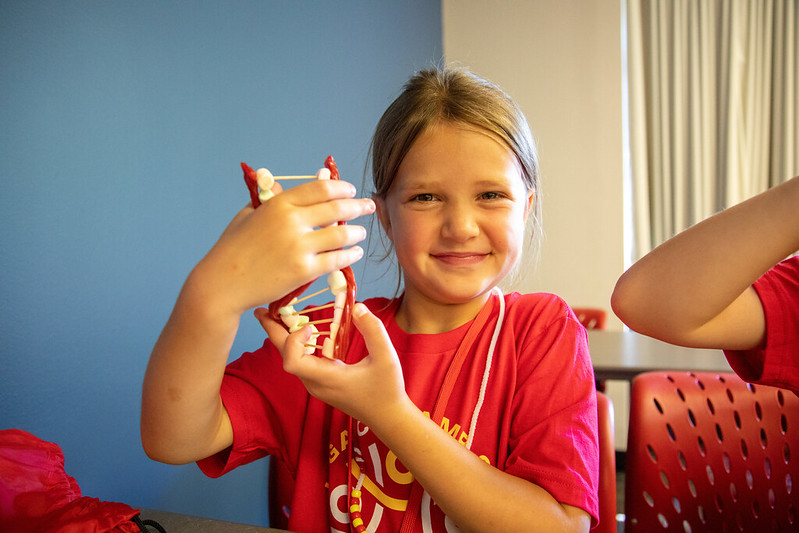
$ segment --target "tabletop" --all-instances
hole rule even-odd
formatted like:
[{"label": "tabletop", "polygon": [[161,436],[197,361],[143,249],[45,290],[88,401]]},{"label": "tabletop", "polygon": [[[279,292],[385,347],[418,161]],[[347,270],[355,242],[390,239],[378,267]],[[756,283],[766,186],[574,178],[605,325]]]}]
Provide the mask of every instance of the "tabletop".
[{"label": "tabletop", "polygon": [[588,336],[590,352],[597,379],[608,379],[631,380],[638,374],[643,372],[663,370],[678,370],[712,372],[733,372],[721,350],[687,348],[670,344],[630,331],[588,330]]},{"label": "tabletop", "polygon": [[[141,520],[151,519],[157,522],[169,533],[285,533],[285,530],[230,522],[171,512],[149,509],[141,509]],[[151,527],[149,531],[156,531]]]}]

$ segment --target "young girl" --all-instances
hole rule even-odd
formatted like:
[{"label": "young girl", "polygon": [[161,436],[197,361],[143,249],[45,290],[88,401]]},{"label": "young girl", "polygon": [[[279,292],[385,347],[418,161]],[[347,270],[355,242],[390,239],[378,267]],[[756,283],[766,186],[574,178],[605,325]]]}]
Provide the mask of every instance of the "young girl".
[{"label": "young girl", "polygon": [[[296,481],[289,523],[291,531],[587,531],[597,515],[598,454],[594,381],[585,332],[565,303],[550,294],[504,295],[495,287],[519,263],[527,220],[538,223],[538,169],[535,148],[524,115],[501,90],[463,70],[434,69],[414,75],[380,120],[371,149],[377,216],[396,253],[405,291],[396,299],[375,298],[353,307],[356,330],[344,363],[305,354],[309,327],[289,334],[260,308],[255,312],[270,337],[261,349],[223,367],[239,315],[245,308],[269,301],[270,290],[247,291],[247,284],[263,285],[238,273],[241,263],[260,262],[259,280],[275,278],[283,294],[322,271],[355,261],[361,250],[322,252],[362,240],[362,229],[312,230],[335,219],[350,219],[369,211],[371,204],[350,199],[351,191],[336,183],[313,184],[315,197],[282,192],[255,211],[246,208],[187,280],[170,321],[154,350],[145,380],[141,435],[147,452],[156,459],[175,463],[197,460],[204,472],[214,477],[268,454],[285,463]],[[314,266],[297,275],[256,256],[270,252],[262,241],[281,238],[258,230],[276,216],[291,216],[312,243],[272,244],[282,257],[298,256]],[[331,316],[328,309],[315,312],[310,320]]]}]

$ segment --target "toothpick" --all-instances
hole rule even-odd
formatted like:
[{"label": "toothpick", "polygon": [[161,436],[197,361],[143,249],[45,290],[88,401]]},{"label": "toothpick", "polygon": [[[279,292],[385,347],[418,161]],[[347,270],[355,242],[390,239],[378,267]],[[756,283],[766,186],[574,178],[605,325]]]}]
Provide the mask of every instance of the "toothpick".
[{"label": "toothpick", "polygon": [[286,176],[273,176],[273,180],[297,180],[304,179],[308,180],[313,179],[317,179],[317,175],[288,175]]},{"label": "toothpick", "polygon": [[314,293],[308,295],[296,300],[296,301],[291,304],[293,305],[303,301],[309,299],[322,293],[331,289],[328,287],[320,290]]},{"label": "toothpick", "polygon": [[315,307],[310,307],[298,312],[298,314],[309,313],[315,311],[332,307],[336,304],[331,302],[331,303]]}]

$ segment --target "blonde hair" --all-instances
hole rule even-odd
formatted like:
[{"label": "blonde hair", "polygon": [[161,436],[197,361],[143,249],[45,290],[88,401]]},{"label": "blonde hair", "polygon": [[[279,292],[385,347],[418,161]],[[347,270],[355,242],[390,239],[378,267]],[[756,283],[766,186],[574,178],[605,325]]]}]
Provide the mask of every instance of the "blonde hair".
[{"label": "blonde hair", "polygon": [[372,139],[370,153],[374,196],[381,199],[385,198],[396,176],[401,163],[415,141],[427,128],[442,121],[464,124],[487,132],[505,144],[517,158],[521,168],[522,179],[528,191],[535,195],[529,213],[532,244],[536,247],[540,241],[541,229],[540,177],[537,149],[526,118],[516,103],[499,87],[463,68],[449,66],[421,70],[408,80],[401,93],[388,107],[379,121]]}]

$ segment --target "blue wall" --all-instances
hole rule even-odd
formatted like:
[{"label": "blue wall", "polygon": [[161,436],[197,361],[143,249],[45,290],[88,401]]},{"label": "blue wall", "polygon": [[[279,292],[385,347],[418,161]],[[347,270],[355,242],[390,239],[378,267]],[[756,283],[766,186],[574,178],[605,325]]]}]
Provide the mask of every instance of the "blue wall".
[{"label": "blue wall", "polygon": [[[63,447],[67,471],[76,478],[85,496],[257,524],[266,524],[266,460],[244,468],[217,481],[204,478],[195,465],[172,467],[149,461],[141,450],[139,435],[140,388],[147,358],[187,273],[209,248],[247,197],[238,167],[240,160],[281,173],[312,173],[333,153],[344,176],[360,186],[369,139],[378,117],[411,72],[439,60],[442,48],[440,2],[424,0],[397,2],[287,2],[283,1],[193,2],[41,2],[3,0],[0,4],[0,281],[0,428],[22,428]],[[370,265],[361,281],[361,297],[394,292],[394,277],[378,278],[384,267]],[[253,319],[245,319],[233,354],[261,345],[263,334]]]}]

